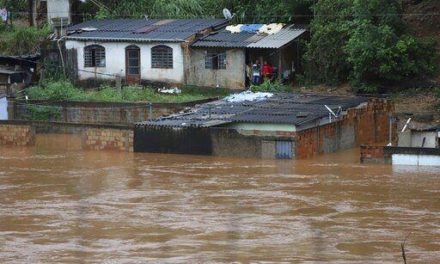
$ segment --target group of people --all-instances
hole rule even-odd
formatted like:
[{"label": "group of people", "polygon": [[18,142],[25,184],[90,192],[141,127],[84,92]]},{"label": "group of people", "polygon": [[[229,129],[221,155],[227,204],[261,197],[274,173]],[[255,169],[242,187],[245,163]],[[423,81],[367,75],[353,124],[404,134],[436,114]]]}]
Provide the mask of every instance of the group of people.
[{"label": "group of people", "polygon": [[274,77],[274,73],[275,71],[274,67],[265,61],[264,61],[263,65],[260,64],[258,60],[257,60],[252,64],[248,64],[246,68],[246,74],[249,81],[250,82],[257,85],[262,83],[263,81],[270,80]]}]

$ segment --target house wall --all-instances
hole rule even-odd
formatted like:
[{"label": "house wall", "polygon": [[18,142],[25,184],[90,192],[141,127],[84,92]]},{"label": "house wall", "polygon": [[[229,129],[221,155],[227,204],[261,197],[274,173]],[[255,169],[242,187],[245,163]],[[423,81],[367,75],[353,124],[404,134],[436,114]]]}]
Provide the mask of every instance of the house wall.
[{"label": "house wall", "polygon": [[245,89],[245,51],[241,49],[232,49],[226,50],[226,58],[227,64],[226,69],[205,69],[205,55],[207,51],[206,49],[190,49],[190,62],[187,79],[187,84],[206,87],[220,87],[232,89]]},{"label": "house wall", "polygon": [[[76,49],[77,53],[78,72],[77,76],[80,81],[90,80],[90,79],[113,80],[115,79],[115,75],[119,75],[123,78],[125,78],[126,72],[126,63],[125,48],[131,45],[135,45],[140,48],[141,66],[141,81],[158,82],[163,82],[176,84],[180,84],[184,83],[184,74],[183,51],[180,43],[137,43],[137,44],[125,42],[95,42],[91,41],[85,42],[68,40],[66,43],[66,49]],[[155,69],[151,68],[151,48],[157,45],[165,45],[171,47],[173,50],[173,69]],[[106,67],[84,67],[84,47],[95,44],[102,45],[106,50]]]},{"label": "house wall", "polygon": [[433,131],[427,132],[411,131],[411,147],[422,147],[424,137],[425,139],[425,143],[423,147],[426,148],[434,148],[438,147],[437,144],[437,132]]},{"label": "house wall", "polygon": [[48,23],[51,24],[52,22],[52,18],[63,17],[67,17],[70,24],[71,20],[70,9],[70,4],[69,0],[47,0],[47,11]]}]

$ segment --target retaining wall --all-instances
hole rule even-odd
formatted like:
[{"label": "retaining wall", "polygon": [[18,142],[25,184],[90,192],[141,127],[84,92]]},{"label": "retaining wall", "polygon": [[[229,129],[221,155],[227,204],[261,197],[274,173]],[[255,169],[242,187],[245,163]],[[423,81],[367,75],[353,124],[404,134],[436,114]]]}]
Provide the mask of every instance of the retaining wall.
[{"label": "retaining wall", "polygon": [[88,150],[103,150],[122,151],[133,152],[133,141],[134,135],[132,126],[102,125],[88,125],[69,123],[49,122],[27,121],[0,121],[0,145],[31,146],[35,144],[35,137],[39,134],[77,134],[81,135],[81,149]]},{"label": "retaining wall", "polygon": [[35,140],[35,128],[31,126],[27,125],[2,124],[0,124],[0,145],[21,146],[30,146],[34,144]]},{"label": "retaining wall", "polygon": [[36,100],[25,101],[21,100],[9,100],[9,105],[8,110],[10,119],[21,120],[41,120],[43,119],[35,115],[35,108],[39,111],[44,111],[44,109],[50,109],[44,118],[48,121],[70,123],[95,124],[131,124],[148,120],[149,119],[172,114],[184,110],[185,108],[194,106],[197,104],[208,102],[215,99],[202,100],[185,103],[152,103],[150,112],[150,103],[119,103],[97,102],[77,102],[69,101],[55,102]]}]

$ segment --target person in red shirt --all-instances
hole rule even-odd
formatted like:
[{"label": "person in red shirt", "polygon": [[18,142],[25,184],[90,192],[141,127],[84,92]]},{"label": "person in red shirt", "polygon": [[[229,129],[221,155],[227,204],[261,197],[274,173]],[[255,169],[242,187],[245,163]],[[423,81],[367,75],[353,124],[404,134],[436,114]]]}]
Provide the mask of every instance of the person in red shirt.
[{"label": "person in red shirt", "polygon": [[262,74],[264,78],[264,80],[270,80],[272,76],[273,72],[273,67],[269,64],[266,62],[268,61],[264,61],[264,63],[262,69]]}]

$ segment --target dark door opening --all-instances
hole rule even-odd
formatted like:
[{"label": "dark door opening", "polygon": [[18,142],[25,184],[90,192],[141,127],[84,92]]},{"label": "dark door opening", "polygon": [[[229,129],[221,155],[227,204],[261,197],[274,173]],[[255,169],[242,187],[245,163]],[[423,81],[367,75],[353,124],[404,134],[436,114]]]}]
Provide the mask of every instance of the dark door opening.
[{"label": "dark door opening", "polygon": [[126,48],[126,78],[127,84],[139,84],[141,79],[141,66],[140,55],[140,51],[139,47],[135,46],[130,46]]}]

